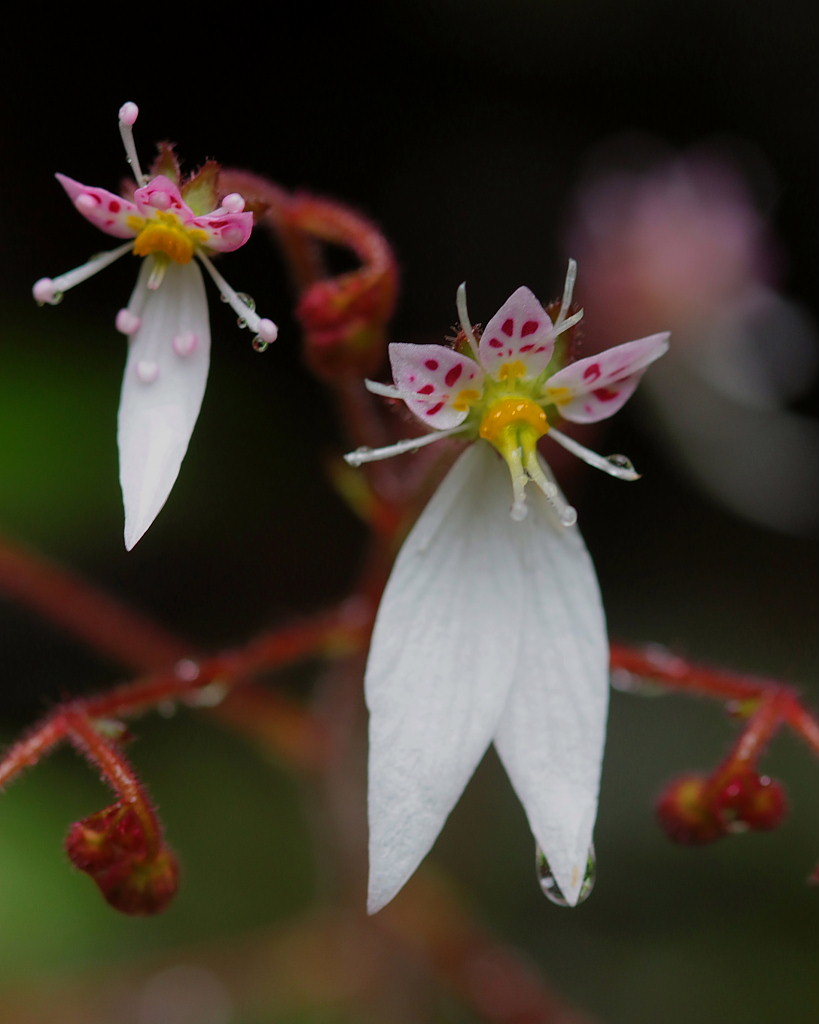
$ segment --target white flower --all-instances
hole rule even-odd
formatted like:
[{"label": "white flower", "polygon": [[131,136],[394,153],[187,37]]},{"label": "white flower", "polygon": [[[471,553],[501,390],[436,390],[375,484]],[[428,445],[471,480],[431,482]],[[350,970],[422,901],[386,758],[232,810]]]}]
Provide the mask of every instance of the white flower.
[{"label": "white flower", "polygon": [[[370,845],[369,911],[376,912],[396,895],[428,852],[489,744],[493,742],[526,812],[534,836],[564,901],[573,906],[581,895],[596,814],[607,708],[608,648],[604,616],[593,566],[576,526],[574,510],[566,504],[535,445],[546,434],[618,478],[636,479],[634,467],[619,455],[606,460],[557,432],[552,425],[559,415],[582,423],[602,418],[624,405],[647,366],[667,349],[667,334],[632,342],[557,370],[553,361],[556,337],[582,315],[567,317],[575,270],[572,263],[561,309],[554,325],[529,289],[519,288],[485,327],[479,342],[466,314],[462,289],[458,295],[463,334],[460,344],[478,358],[439,346],[391,345],[394,388],[371,384],[372,391],[400,398],[437,433],[376,451],[361,449],[347,457],[354,464],[416,448],[439,437],[460,436],[475,441],[456,462],[412,530],[398,556],[378,612],[366,673],[366,696],[370,714],[369,797]],[[512,480],[511,516],[507,473],[498,453],[504,457]],[[528,505],[525,490],[531,481],[537,488]]]},{"label": "white flower", "polygon": [[244,199],[235,193],[218,200],[217,185],[218,167],[212,162],[184,183],[171,147],[163,146],[152,178],[142,175],[131,132],[139,111],[134,103],[125,103],[119,113],[120,130],[137,186],[130,197],[87,186],[58,173],[57,177],[78,211],[103,232],[129,241],[58,277],[39,279],[32,289],[38,303],[58,304],[65,291],[86,280],[130,251],[144,258],[130,302],[116,316],[116,327],[129,338],[129,350],[122,388],[118,420],[121,483],[125,512],[125,546],[130,550],[143,535],[165,503],[175,481],[201,407],[209,367],[210,329],[203,279],[194,257],[203,265],[241,321],[257,335],[253,343],[261,349],[274,340],[278,331],[271,320],[259,318],[251,306],[227,284],[207,254],[233,251],[246,243],[253,227],[253,214],[244,210]]}]

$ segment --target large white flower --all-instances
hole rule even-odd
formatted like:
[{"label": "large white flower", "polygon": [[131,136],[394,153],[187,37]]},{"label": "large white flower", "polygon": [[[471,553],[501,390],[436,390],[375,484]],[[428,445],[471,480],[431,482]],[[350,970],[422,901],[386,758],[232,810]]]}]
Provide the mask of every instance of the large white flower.
[{"label": "large white flower", "polygon": [[209,368],[210,334],[208,311],[202,275],[194,258],[201,263],[240,318],[240,324],[255,332],[254,344],[261,349],[274,340],[278,331],[272,321],[260,318],[249,303],[232,289],[212,264],[209,254],[233,251],[246,243],[253,227],[253,214],[244,210],[244,199],[235,193],[217,199],[218,166],[211,162],[183,183],[171,146],[162,146],[153,177],[142,175],[131,132],[138,113],[135,103],[125,103],[119,113],[120,130],[137,186],[130,195],[118,196],[101,188],[86,186],[60,173],[56,176],[79,212],[106,234],[129,241],[56,278],[40,278],[33,287],[34,298],[41,304],[57,304],[65,292],[131,251],[144,259],[129,304],[116,315],[116,327],[129,338],[129,352],[123,381],[118,419],[120,474],[125,513],[125,546],[131,550],[163,507],[177,476],[201,407]]},{"label": "large white flower", "polygon": [[[370,714],[369,797],[370,845],[369,911],[376,912],[396,895],[425,856],[490,743],[494,742],[549,867],[541,866],[542,884],[572,906],[583,891],[597,806],[608,694],[608,648],[605,621],[594,570],[575,521],[536,445],[545,434],[616,477],[635,480],[637,473],[623,456],[600,457],[553,429],[557,416],[583,423],[601,419],[623,406],[647,366],[667,349],[668,334],[641,339],[558,369],[554,340],[582,315],[568,317],[575,267],[571,264],[563,301],[554,324],[530,290],[520,287],[488,323],[479,340],[466,314],[463,290],[458,293],[462,330],[460,350],[431,345],[390,345],[394,386],[370,385],[375,392],[399,398],[436,432],[380,450],[360,449],[346,457],[353,465],[413,449],[442,437],[460,436],[476,441],[457,460],[404,543],[380,604],[366,672],[366,696]],[[526,503],[526,485],[535,483],[534,499]]]}]

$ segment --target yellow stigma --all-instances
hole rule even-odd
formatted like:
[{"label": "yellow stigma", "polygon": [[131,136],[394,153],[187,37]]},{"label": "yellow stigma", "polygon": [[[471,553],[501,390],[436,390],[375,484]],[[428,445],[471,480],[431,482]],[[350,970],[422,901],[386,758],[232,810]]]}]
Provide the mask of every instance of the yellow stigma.
[{"label": "yellow stigma", "polygon": [[479,432],[481,437],[489,441],[501,451],[508,445],[509,428],[527,427],[526,434],[536,440],[546,434],[549,429],[548,419],[542,408],[529,398],[507,398],[494,403],[482,419]]},{"label": "yellow stigma", "polygon": [[176,263],[187,264],[192,259],[197,247],[205,243],[209,236],[205,230],[197,228],[187,228],[176,214],[158,210],[152,218],[146,219],[135,215],[128,218],[128,226],[139,232],[134,243],[134,254],[144,256],[161,253]]}]

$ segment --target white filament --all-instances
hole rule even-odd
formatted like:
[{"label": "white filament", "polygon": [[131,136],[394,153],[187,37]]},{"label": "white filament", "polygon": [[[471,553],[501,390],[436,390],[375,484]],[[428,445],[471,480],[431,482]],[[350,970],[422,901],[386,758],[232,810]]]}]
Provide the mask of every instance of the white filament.
[{"label": "white filament", "polygon": [[551,428],[548,434],[564,448],[588,464],[619,479],[630,481],[639,480],[640,474],[632,467],[620,466],[610,460],[614,457],[604,457],[592,451],[556,429]]},{"label": "white filament", "polygon": [[466,283],[462,282],[457,289],[456,298],[456,305],[458,313],[460,325],[465,335],[476,353],[478,349],[478,345],[468,313],[466,295]]},{"label": "white filament", "polygon": [[143,174],[137,153],[133,135],[133,127],[138,115],[138,107],[132,102],[126,102],[119,110],[119,128],[127,159],[138,185],[144,185],[148,178]]},{"label": "white filament", "polygon": [[403,440],[391,445],[375,449],[362,447],[344,455],[344,459],[349,466],[357,467],[365,463],[387,459],[407,452],[411,452],[440,440],[463,432],[465,428],[460,425],[455,427],[414,438]]}]

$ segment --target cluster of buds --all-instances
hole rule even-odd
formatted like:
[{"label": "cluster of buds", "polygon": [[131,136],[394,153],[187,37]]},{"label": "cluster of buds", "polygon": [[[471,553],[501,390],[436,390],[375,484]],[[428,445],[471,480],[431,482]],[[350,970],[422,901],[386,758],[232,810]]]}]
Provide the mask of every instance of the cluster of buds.
[{"label": "cluster of buds", "polygon": [[109,904],[119,911],[131,915],[149,915],[163,911],[176,894],[179,878],[178,862],[174,854],[164,842],[158,841],[133,808],[122,801],[118,802],[72,825],[65,843],[67,854],[74,865],[92,878]]},{"label": "cluster of buds", "polygon": [[778,827],[787,812],[788,803],[785,789],[781,782],[750,769],[745,769],[726,778],[722,771],[713,777],[691,774],[680,777],[667,787],[657,802],[657,815],[662,828],[673,841],[685,845],[704,845],[727,835],[749,830],[766,831]]}]

